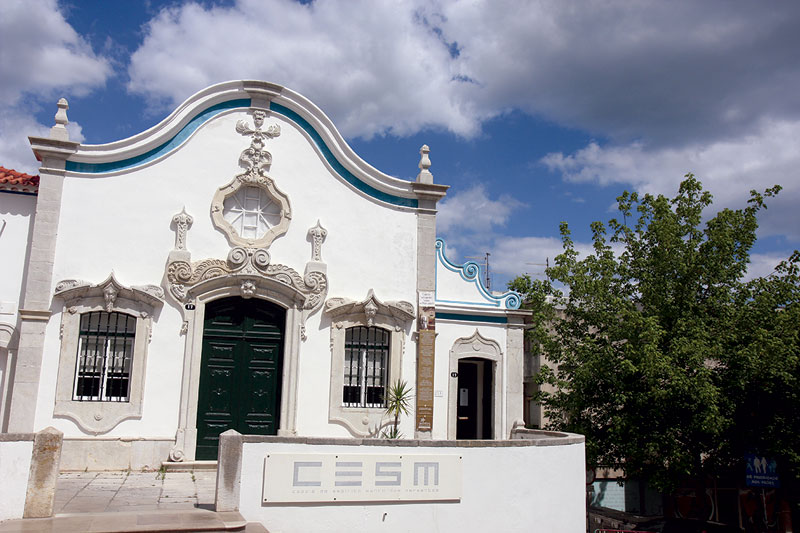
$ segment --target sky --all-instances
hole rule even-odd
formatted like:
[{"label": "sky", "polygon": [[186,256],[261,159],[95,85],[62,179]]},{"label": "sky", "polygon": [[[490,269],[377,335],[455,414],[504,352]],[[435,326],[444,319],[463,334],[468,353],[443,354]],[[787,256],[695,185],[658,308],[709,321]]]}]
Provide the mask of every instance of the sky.
[{"label": "sky", "polygon": [[95,145],[126,138],[157,124],[190,95],[212,84],[233,79],[264,79],[298,91],[322,108],[361,158],[388,174],[408,180],[417,176],[420,145],[429,144],[434,181],[452,186],[437,215],[437,232],[447,243],[447,256],[457,263],[489,253],[492,288],[501,291],[510,279],[525,272],[541,278],[545,263],[560,253],[559,223],[567,221],[579,249],[589,249],[589,222],[615,217],[615,199],[625,190],[673,196],[685,174],[692,171],[714,196],[714,209],[744,207],[750,191],[780,184],[783,190],[760,219],[759,239],[753,252],[750,276],[769,274],[778,262],[800,246],[800,14],[800,1],[757,2],[733,0],[606,0],[565,2],[561,0],[218,0],[0,0],[0,165],[35,174],[38,169],[26,136],[48,134],[59,97],[68,98],[71,139]]}]

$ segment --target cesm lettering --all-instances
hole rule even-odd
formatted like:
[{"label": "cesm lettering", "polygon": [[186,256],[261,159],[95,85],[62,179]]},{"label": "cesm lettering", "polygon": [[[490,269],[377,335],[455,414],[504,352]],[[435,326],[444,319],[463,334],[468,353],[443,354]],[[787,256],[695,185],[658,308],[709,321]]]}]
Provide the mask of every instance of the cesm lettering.
[{"label": "cesm lettering", "polygon": [[425,455],[287,454],[267,454],[265,460],[263,501],[267,503],[288,502],[390,501],[395,500],[459,500],[461,496],[461,457],[454,455]]}]

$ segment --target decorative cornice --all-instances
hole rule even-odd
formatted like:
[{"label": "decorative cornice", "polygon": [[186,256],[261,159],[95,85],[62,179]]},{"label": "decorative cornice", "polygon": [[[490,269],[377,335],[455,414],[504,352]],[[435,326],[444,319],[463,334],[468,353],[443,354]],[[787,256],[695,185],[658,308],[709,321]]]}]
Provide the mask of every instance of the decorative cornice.
[{"label": "decorative cornice", "polygon": [[160,307],[164,302],[164,292],[162,288],[156,285],[132,286],[128,287],[120,283],[112,272],[103,282],[96,284],[81,280],[73,279],[62,280],[56,284],[54,295],[66,301],[70,301],[79,298],[102,296],[105,301],[106,310],[110,312],[114,309],[118,298],[141,302],[153,307]]},{"label": "decorative cornice", "polygon": [[415,319],[415,315],[414,308],[412,304],[406,301],[390,301],[384,302],[380,300],[375,296],[374,291],[370,289],[365,299],[361,301],[356,301],[345,298],[337,297],[328,299],[325,303],[325,312],[335,319],[341,316],[348,315],[364,315],[368,326],[372,326],[376,314],[393,317],[403,322],[409,322]]},{"label": "decorative cornice", "polygon": [[193,299],[192,291],[197,290],[206,283],[228,279],[227,283],[239,285],[241,294],[245,299],[256,296],[260,288],[269,290],[269,286],[261,286],[261,282],[267,280],[288,288],[299,297],[298,305],[303,312],[302,316],[301,335],[305,340],[305,321],[309,315],[317,310],[322,306],[327,290],[328,281],[325,272],[309,268],[304,275],[285,265],[271,263],[270,255],[266,249],[236,247],[230,251],[226,260],[209,259],[193,262],[182,260],[172,260],[168,263],[166,275],[169,295],[182,305]]},{"label": "decorative cornice", "polygon": [[461,355],[471,353],[491,354],[497,356],[502,355],[503,351],[497,341],[483,337],[477,328],[474,333],[469,337],[464,337],[460,338],[455,341],[451,350],[452,353]]}]

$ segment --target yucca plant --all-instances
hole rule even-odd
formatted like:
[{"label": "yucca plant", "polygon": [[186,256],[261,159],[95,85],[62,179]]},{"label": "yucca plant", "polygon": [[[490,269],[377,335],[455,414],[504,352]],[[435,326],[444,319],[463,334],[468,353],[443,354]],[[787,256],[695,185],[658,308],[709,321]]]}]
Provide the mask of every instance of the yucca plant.
[{"label": "yucca plant", "polygon": [[393,423],[382,434],[383,438],[392,439],[398,439],[403,436],[399,430],[399,419],[401,415],[408,415],[410,412],[412,397],[411,390],[406,381],[398,379],[388,387],[385,413],[393,418]]}]

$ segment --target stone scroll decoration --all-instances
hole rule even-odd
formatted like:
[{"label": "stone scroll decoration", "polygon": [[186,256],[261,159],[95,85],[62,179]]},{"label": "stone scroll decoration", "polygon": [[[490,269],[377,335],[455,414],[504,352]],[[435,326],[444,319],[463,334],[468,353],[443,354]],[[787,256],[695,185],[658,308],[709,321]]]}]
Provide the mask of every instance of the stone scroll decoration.
[{"label": "stone scroll decoration", "polygon": [[222,278],[240,278],[239,286],[243,298],[254,297],[260,288],[266,289],[264,281],[269,280],[280,283],[292,289],[301,299],[300,306],[303,311],[301,337],[305,340],[305,322],[308,316],[320,308],[327,293],[328,280],[324,272],[309,270],[303,275],[288,266],[271,263],[269,253],[264,249],[251,249],[238,247],[231,249],[226,260],[210,259],[194,262],[179,260],[170,262],[167,267],[168,290],[171,296],[182,304],[191,303],[190,292],[192,288],[209,281]]}]

